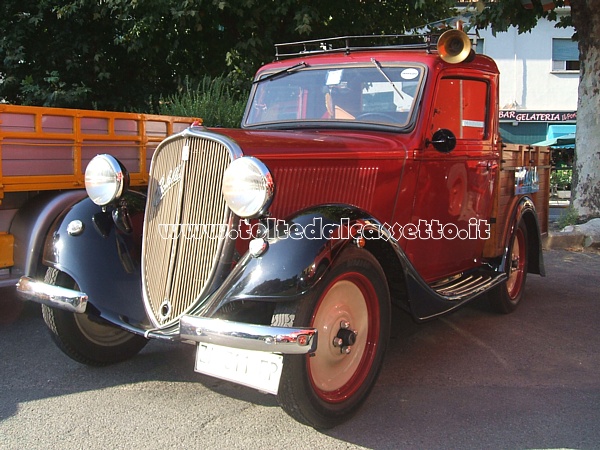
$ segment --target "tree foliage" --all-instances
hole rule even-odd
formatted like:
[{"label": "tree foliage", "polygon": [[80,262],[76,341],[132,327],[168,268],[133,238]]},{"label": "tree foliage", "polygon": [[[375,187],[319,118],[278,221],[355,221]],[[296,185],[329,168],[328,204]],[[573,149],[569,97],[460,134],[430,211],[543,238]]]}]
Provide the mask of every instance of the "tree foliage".
[{"label": "tree foliage", "polygon": [[532,5],[531,9],[524,8],[521,0],[496,0],[494,1],[480,1],[480,13],[474,17],[475,24],[482,28],[491,26],[494,33],[507,31],[509,27],[514,26],[522,33],[527,32],[534,28],[537,24],[540,18],[545,18],[551,21],[557,21],[558,26],[567,27],[572,25],[571,15],[563,16],[559,18],[556,11],[556,7],[561,7],[570,2],[563,0],[556,0],[552,9],[545,10],[540,1],[532,1]]},{"label": "tree foliage", "polygon": [[148,100],[174,94],[183,87],[185,79],[200,80],[206,75],[217,76],[226,72],[233,82],[245,83],[262,63],[272,59],[274,43],[302,39],[352,34],[402,33],[407,29],[449,16],[455,2],[447,0],[432,2],[421,0],[330,0],[326,2],[309,0],[3,0],[0,9],[0,26],[4,33],[0,40],[0,97],[12,103],[87,108],[136,110],[149,108]]}]

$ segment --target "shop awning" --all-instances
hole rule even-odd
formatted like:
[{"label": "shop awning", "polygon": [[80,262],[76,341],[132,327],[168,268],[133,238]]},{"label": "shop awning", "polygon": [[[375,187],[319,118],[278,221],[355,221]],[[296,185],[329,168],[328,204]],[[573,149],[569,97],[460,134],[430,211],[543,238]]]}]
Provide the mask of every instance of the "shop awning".
[{"label": "shop awning", "polygon": [[532,144],[535,146],[546,146],[559,149],[575,149],[575,125],[550,125],[548,129],[546,140]]}]

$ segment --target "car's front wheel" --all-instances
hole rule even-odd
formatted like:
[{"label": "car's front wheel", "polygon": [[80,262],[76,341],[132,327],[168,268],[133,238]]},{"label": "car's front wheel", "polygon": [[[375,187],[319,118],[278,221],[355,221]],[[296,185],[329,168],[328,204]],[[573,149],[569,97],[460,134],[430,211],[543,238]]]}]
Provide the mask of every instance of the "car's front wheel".
[{"label": "car's front wheel", "polygon": [[281,326],[312,327],[317,329],[317,349],[313,355],[285,355],[282,377],[279,389],[278,400],[285,411],[299,421],[317,428],[330,428],[348,419],[364,401],[374,384],[381,367],[390,332],[390,298],[385,275],[376,259],[366,250],[353,247],[346,249],[334,263],[330,271],[320,283],[318,288],[305,298],[291,304],[282,304],[276,309],[273,322]]},{"label": "car's front wheel", "polygon": [[[74,360],[84,364],[95,366],[103,366],[123,361],[134,356],[146,345],[147,341],[144,337],[136,335],[105,322],[98,318],[91,318],[86,314],[78,314],[42,305],[43,318],[51,333],[52,339],[63,352]],[[70,288],[77,288],[74,280],[65,273],[53,268],[49,268],[46,273],[45,282],[49,284]]]}]

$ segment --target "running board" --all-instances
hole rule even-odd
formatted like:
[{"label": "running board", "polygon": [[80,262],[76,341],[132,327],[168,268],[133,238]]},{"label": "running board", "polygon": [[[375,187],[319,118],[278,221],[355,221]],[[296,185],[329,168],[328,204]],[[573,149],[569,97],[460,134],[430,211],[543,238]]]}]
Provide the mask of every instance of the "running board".
[{"label": "running board", "polygon": [[470,298],[491,288],[506,278],[504,273],[476,272],[465,273],[460,274],[431,283],[430,286],[437,294],[443,297],[447,300],[462,300],[466,298]]}]

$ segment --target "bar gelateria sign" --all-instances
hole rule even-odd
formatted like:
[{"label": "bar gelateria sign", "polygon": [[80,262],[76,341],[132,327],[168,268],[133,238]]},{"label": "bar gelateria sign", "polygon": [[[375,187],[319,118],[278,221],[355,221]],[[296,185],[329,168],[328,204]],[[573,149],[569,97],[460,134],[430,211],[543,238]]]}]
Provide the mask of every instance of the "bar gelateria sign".
[{"label": "bar gelateria sign", "polygon": [[551,122],[555,123],[568,122],[575,122],[577,118],[577,111],[563,111],[559,112],[545,111],[533,111],[511,110],[500,110],[500,120],[522,122]]}]

